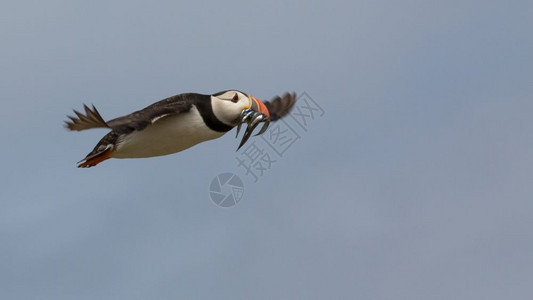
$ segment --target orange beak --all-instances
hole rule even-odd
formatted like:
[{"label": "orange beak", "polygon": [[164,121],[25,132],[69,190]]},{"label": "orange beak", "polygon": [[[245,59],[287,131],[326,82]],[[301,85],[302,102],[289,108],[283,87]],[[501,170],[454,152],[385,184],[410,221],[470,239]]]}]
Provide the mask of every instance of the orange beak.
[{"label": "orange beak", "polygon": [[251,109],[257,112],[264,114],[270,118],[270,114],[265,104],[256,98],[252,96],[250,96],[250,97],[252,101]]},{"label": "orange beak", "polygon": [[237,120],[237,130],[236,137],[238,136],[242,123],[248,123],[247,127],[240,144],[237,150],[241,148],[246,142],[250,137],[252,133],[259,123],[263,123],[263,126],[257,135],[264,133],[267,129],[269,125],[270,121],[270,114],[265,104],[256,98],[249,95],[250,107],[243,109],[240,116]]}]

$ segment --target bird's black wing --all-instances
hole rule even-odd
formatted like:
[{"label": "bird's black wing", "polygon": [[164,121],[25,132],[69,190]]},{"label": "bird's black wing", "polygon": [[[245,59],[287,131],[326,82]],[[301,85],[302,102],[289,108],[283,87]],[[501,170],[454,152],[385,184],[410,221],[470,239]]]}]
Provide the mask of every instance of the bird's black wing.
[{"label": "bird's black wing", "polygon": [[274,97],[271,101],[263,101],[268,110],[270,114],[270,120],[275,121],[281,118],[290,112],[294,105],[296,101],[296,93],[285,93],[282,97],[278,96]]},{"label": "bird's black wing", "polygon": [[190,94],[181,94],[167,98],[150,105],[143,109],[121,117],[111,120],[107,122],[108,126],[115,131],[121,133],[128,133],[137,130],[141,130],[154,123],[162,118],[172,115],[176,115],[190,110],[193,104],[205,97],[204,95],[188,93]]}]

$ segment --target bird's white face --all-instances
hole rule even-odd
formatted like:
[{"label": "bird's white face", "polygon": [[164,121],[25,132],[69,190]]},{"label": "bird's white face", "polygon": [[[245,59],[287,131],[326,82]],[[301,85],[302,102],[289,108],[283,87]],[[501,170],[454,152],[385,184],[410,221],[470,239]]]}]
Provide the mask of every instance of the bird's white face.
[{"label": "bird's white face", "polygon": [[240,115],[243,110],[252,107],[252,97],[249,96],[239,91],[233,90],[218,93],[211,96],[211,101],[212,107],[214,114],[219,120],[228,125],[234,126],[238,124]]}]

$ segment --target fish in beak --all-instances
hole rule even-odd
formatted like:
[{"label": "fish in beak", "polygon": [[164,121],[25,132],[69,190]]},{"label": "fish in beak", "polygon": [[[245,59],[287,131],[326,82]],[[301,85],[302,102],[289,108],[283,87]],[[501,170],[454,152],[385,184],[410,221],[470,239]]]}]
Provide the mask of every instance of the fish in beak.
[{"label": "fish in beak", "polygon": [[263,134],[267,129],[269,125],[270,121],[270,114],[265,104],[256,98],[249,95],[250,103],[250,108],[243,109],[239,118],[239,123],[237,127],[237,132],[236,137],[238,137],[242,123],[248,123],[247,127],[237,151],[246,143],[259,123],[264,122],[263,126],[260,131],[256,135]]}]

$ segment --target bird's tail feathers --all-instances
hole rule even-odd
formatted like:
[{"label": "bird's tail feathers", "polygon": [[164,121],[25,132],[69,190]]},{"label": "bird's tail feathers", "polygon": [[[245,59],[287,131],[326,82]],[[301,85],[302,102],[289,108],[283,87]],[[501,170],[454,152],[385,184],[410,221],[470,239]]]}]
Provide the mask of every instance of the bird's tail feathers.
[{"label": "bird's tail feathers", "polygon": [[92,109],[85,105],[84,104],[85,115],[75,110],[73,110],[77,117],[67,116],[71,121],[65,121],[65,127],[70,130],[79,131],[94,128],[109,128],[108,124],[104,120],[99,113],[97,109],[96,109],[93,104]]}]

